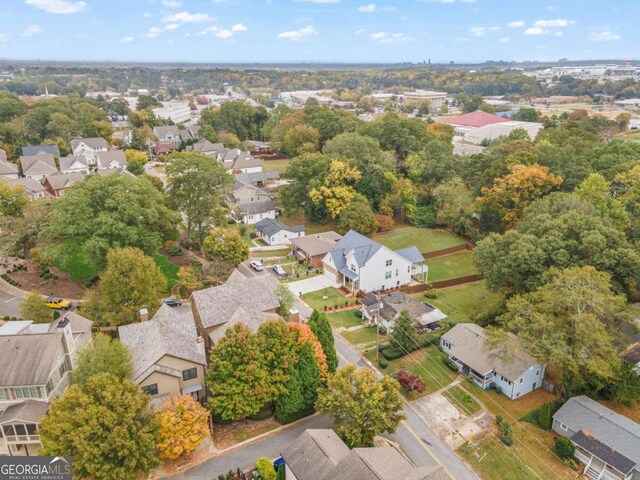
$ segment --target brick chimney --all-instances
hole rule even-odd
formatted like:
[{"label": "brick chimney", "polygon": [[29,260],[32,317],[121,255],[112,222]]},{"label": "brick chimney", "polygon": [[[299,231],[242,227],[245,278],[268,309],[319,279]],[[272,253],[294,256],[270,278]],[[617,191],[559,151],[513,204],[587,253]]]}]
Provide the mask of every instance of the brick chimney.
[{"label": "brick chimney", "polygon": [[139,315],[141,323],[149,320],[149,316],[148,311],[146,308],[143,308],[139,310]]},{"label": "brick chimney", "polygon": [[294,323],[300,323],[300,314],[298,310],[294,308],[289,309],[289,322]]}]

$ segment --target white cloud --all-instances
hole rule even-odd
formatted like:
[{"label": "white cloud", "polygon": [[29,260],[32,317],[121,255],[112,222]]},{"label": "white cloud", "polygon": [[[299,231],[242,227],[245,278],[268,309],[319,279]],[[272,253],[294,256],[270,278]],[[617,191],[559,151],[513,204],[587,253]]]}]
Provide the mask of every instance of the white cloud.
[{"label": "white cloud", "polygon": [[206,35],[212,33],[219,38],[225,39],[232,37],[237,33],[247,31],[248,27],[243,24],[239,23],[234,25],[230,28],[224,28],[216,26],[212,26],[205,29],[194,34],[198,36]]},{"label": "white cloud", "polygon": [[134,37],[132,36],[126,36],[120,41],[124,43],[129,43],[133,41],[134,39]]},{"label": "white cloud", "polygon": [[484,27],[473,27],[469,29],[469,33],[474,36],[479,37],[484,36],[486,32],[486,28]]},{"label": "white cloud", "polygon": [[361,35],[365,33],[366,33],[367,30],[363,28],[364,29],[359,29],[354,32],[355,35]]},{"label": "white cloud", "polygon": [[618,34],[608,30],[603,31],[590,33],[588,37],[590,41],[601,42],[621,40],[623,38]]},{"label": "white cloud", "polygon": [[22,32],[21,36],[24,37],[31,37],[38,34],[42,32],[42,27],[38,25],[30,25]]},{"label": "white cloud", "polygon": [[538,20],[534,23],[534,27],[542,28],[561,27],[566,27],[575,22],[565,19],[550,19],[548,20]]},{"label": "white cloud", "polygon": [[247,31],[247,26],[246,26],[243,24],[239,23],[232,26],[231,31],[235,33],[238,32],[242,32]]},{"label": "white cloud", "polygon": [[412,38],[407,35],[402,33],[398,33],[390,34],[386,32],[377,32],[369,35],[370,38],[381,44],[400,44],[409,42]]},{"label": "white cloud", "polygon": [[148,18],[152,16],[152,14],[147,12],[145,13],[143,13],[142,16],[144,18]]},{"label": "white cloud", "polygon": [[507,43],[511,41],[511,38],[509,37],[504,37],[499,39],[499,41],[502,43]]},{"label": "white cloud", "polygon": [[324,4],[334,4],[339,3],[342,1],[340,0],[296,0],[294,1],[307,3]]},{"label": "white cloud", "polygon": [[387,37],[389,35],[385,32],[377,32],[370,35],[370,38],[376,40],[381,40]]},{"label": "white cloud", "polygon": [[524,32],[525,35],[541,35],[545,33],[547,33],[548,32],[543,29],[538,27],[528,27]]},{"label": "white cloud", "polygon": [[215,34],[217,37],[225,39],[233,36],[234,34],[231,30],[225,29],[219,29]]},{"label": "white cloud", "polygon": [[25,0],[25,4],[31,5],[46,12],[56,14],[71,14],[80,12],[85,10],[87,5],[85,1],[79,1],[73,2],[66,0]]},{"label": "white cloud", "polygon": [[176,23],[171,23],[173,24],[167,24],[164,28],[164,30],[171,31],[169,30],[174,30],[180,27],[180,24]]},{"label": "white cloud", "polygon": [[[287,39],[296,42],[301,41],[305,41],[309,39],[314,36],[318,35],[318,32],[310,25],[306,27],[298,30],[288,31],[282,32],[277,35],[277,38]],[[330,3],[336,3],[334,2],[327,2]],[[320,2],[323,3],[328,3],[326,2]]]},{"label": "white cloud", "polygon": [[524,23],[526,22],[518,20],[520,21],[514,21],[507,23],[507,27],[512,28],[517,28],[522,27],[526,24]]},{"label": "white cloud", "polygon": [[206,13],[191,13],[187,11],[184,11],[173,14],[166,15],[163,19],[163,23],[197,23],[209,21],[214,20]]},{"label": "white cloud", "polygon": [[156,38],[163,30],[162,28],[158,27],[151,27],[145,36],[148,38]]},{"label": "white cloud", "polygon": [[368,5],[363,5],[359,7],[358,6],[358,11],[362,13],[370,13],[375,12],[376,8],[376,5],[374,4],[366,4]]},{"label": "white cloud", "polygon": [[499,31],[500,29],[501,28],[497,26],[493,26],[488,29],[491,31]]},{"label": "white cloud", "polygon": [[161,3],[163,6],[171,8],[178,8],[182,6],[182,3],[178,0],[162,0]]}]

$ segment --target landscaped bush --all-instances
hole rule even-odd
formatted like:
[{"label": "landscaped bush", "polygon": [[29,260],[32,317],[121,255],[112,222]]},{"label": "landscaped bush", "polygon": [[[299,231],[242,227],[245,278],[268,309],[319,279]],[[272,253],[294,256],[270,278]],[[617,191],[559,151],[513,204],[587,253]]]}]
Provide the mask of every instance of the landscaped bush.
[{"label": "landscaped bush", "polygon": [[564,458],[566,459],[562,459],[563,463],[573,470],[578,470],[578,465],[577,461],[573,458]]},{"label": "landscaped bush", "polygon": [[254,420],[264,420],[274,415],[274,404],[270,403],[266,405],[255,415],[249,417],[249,419]]},{"label": "landscaped bush", "polygon": [[404,350],[396,349],[398,348],[388,347],[381,351],[381,353],[386,360],[390,361],[401,358],[402,357],[406,354]]},{"label": "landscaped bush", "polygon": [[10,316],[7,315],[6,314],[3,318],[4,321],[8,321],[10,320]]},{"label": "landscaped bush", "polygon": [[224,419],[219,415],[214,413],[213,415],[212,413],[212,420],[214,424],[223,425],[227,425],[231,424],[234,420],[228,420]]},{"label": "landscaped bush", "polygon": [[262,480],[276,480],[276,472],[272,462],[269,458],[265,457],[260,457],[256,462],[256,469]]},{"label": "landscaped bush", "polygon": [[508,422],[504,421],[500,415],[496,416],[496,421],[498,425],[498,429],[500,437],[502,443],[507,446],[511,446],[513,443],[512,431],[511,426]]},{"label": "landscaped bush", "polygon": [[553,414],[559,409],[562,404],[562,401],[556,401],[542,405],[536,409],[529,412],[521,418],[526,421],[546,430],[550,430],[552,428]]},{"label": "landscaped bush", "polygon": [[565,459],[573,458],[575,451],[575,447],[571,440],[565,437],[560,437],[555,439],[555,443],[554,447],[555,451],[560,458],[564,460]]},{"label": "landscaped bush", "polygon": [[378,362],[381,369],[386,369],[388,366],[388,360],[385,358],[383,357],[379,359],[379,362]]},{"label": "landscaped bush", "polygon": [[401,387],[405,389],[410,392],[414,392],[423,393],[426,389],[426,385],[419,376],[410,373],[404,370],[400,370],[395,376],[396,380],[400,383]]},{"label": "landscaped bush", "polygon": [[424,298],[429,299],[435,299],[437,298],[438,290],[436,289],[431,289],[433,290],[428,290],[423,294]]},{"label": "landscaped bush", "polygon": [[356,317],[361,319],[363,315],[362,316],[362,311],[360,310],[356,310],[354,313],[354,314]]}]

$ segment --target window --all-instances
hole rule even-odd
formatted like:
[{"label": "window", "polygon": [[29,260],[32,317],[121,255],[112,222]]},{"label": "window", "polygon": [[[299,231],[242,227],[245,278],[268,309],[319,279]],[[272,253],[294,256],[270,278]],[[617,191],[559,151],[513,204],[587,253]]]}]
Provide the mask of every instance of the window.
[{"label": "window", "polygon": [[5,389],[0,389],[0,400],[5,400],[7,399]]},{"label": "window", "polygon": [[53,390],[53,382],[50,378],[45,386],[46,395],[48,396]]},{"label": "window", "polygon": [[40,396],[37,387],[16,387],[15,390],[16,398],[37,398]]},{"label": "window", "polygon": [[386,273],[385,271],[385,279],[390,279],[392,275],[392,272],[391,271],[387,271]]},{"label": "window", "polygon": [[408,266],[407,271],[407,273],[410,273],[411,271],[411,266]]},{"label": "window", "polygon": [[196,367],[188,369],[182,371],[182,377],[184,381],[186,381],[192,379],[197,378],[197,369]]},{"label": "window", "polygon": [[158,388],[157,384],[151,384],[153,385],[144,386],[142,387],[142,391],[152,396],[158,394]]},{"label": "window", "polygon": [[395,274],[396,278],[399,274],[399,269],[396,269]]},{"label": "window", "polygon": [[524,379],[522,378],[520,378],[519,383],[522,384]]},{"label": "window", "polygon": [[22,436],[26,435],[26,430],[25,425],[21,424],[17,424],[13,426],[15,427],[16,435]]},{"label": "window", "polygon": [[386,260],[385,265],[386,266],[388,267],[392,265],[392,259],[388,259],[390,260]]},{"label": "window", "polygon": [[561,429],[566,431],[567,429],[568,431],[568,427],[565,424],[561,423],[560,422],[560,427]]},{"label": "window", "polygon": [[539,376],[540,372],[540,370],[537,370],[535,375],[538,376]]},{"label": "window", "polygon": [[60,377],[64,377],[65,374],[67,370],[65,363],[63,362],[60,366],[58,370]]},{"label": "window", "polygon": [[356,272],[356,268],[355,264],[350,264],[350,267],[349,267],[351,271]]}]

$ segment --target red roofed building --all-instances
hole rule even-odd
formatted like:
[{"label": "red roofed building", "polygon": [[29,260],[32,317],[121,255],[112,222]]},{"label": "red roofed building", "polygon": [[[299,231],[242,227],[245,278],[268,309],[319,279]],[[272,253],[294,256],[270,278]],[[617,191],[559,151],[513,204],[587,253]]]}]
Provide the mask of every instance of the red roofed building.
[{"label": "red roofed building", "polygon": [[454,128],[456,136],[463,136],[469,131],[473,129],[497,123],[508,122],[509,118],[502,117],[479,110],[454,117],[450,117],[442,120],[442,123],[451,124]]}]

